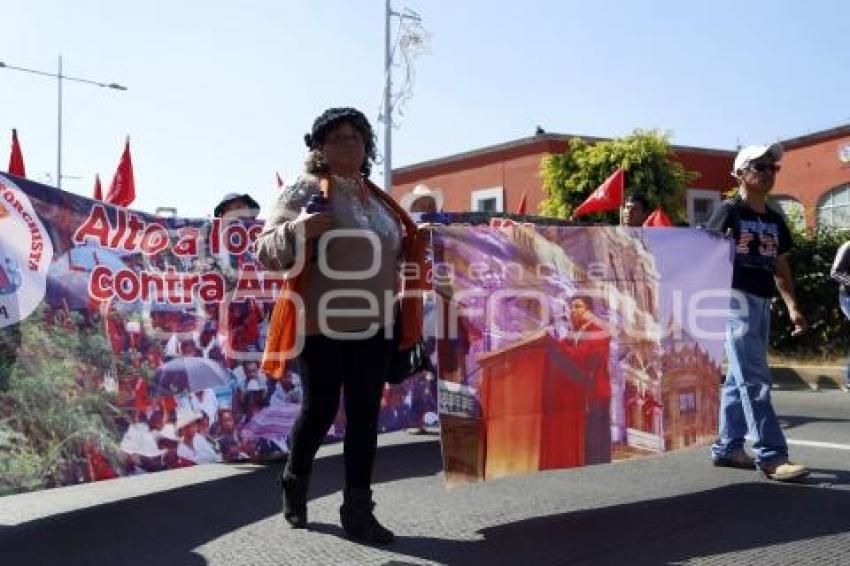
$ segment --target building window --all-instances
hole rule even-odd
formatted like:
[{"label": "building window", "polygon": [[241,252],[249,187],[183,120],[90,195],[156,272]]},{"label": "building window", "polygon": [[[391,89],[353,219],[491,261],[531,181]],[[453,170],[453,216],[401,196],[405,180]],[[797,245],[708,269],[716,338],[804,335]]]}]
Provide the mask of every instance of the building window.
[{"label": "building window", "polygon": [[684,415],[691,414],[696,412],[696,395],[694,391],[685,391],[679,393],[679,414]]},{"label": "building window", "polygon": [[694,227],[702,226],[707,222],[715,208],[720,202],[721,193],[719,191],[702,189],[688,189],[687,194],[687,218],[690,225]]},{"label": "building window", "polygon": [[480,199],[477,204],[479,212],[498,212],[497,208],[498,204],[496,198],[488,198],[484,199]]},{"label": "building window", "polygon": [[817,224],[818,228],[829,227],[840,229],[846,229],[850,228],[850,185],[845,185],[836,188],[824,195],[820,201],[817,208]]},{"label": "building window", "polygon": [[789,226],[799,230],[805,229],[805,218],[804,207],[796,198],[785,195],[774,195],[770,199],[784,216]]},{"label": "building window", "polygon": [[471,205],[470,209],[475,212],[504,212],[504,190],[501,186],[495,188],[485,189],[472,191],[471,198]]}]

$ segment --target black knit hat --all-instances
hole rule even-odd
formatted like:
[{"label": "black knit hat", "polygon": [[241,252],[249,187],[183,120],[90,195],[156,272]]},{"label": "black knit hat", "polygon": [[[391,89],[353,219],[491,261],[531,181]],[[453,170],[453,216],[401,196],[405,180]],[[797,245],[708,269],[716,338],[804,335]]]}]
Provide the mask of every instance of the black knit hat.
[{"label": "black knit hat", "polygon": [[214,217],[222,217],[224,214],[224,208],[229,204],[240,199],[244,204],[244,208],[252,211],[253,213],[258,214],[260,210],[260,205],[248,194],[241,194],[233,192],[231,193],[227,193],[217,205],[214,210]]},{"label": "black knit hat", "polygon": [[350,107],[328,108],[314,121],[311,133],[305,134],[304,139],[307,146],[310,150],[320,148],[324,143],[327,133],[343,122],[348,122],[363,134],[368,144],[368,138],[373,136],[371,125],[365,115],[357,109]]}]

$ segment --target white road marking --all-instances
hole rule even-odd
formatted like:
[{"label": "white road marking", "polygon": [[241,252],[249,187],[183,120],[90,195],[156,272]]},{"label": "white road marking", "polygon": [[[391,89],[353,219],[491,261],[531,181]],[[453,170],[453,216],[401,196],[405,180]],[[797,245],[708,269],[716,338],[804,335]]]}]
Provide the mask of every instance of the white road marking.
[{"label": "white road marking", "polygon": [[787,439],[787,444],[791,445],[812,447],[819,448],[825,448],[850,451],[850,444],[843,444],[824,442],[791,439]]}]

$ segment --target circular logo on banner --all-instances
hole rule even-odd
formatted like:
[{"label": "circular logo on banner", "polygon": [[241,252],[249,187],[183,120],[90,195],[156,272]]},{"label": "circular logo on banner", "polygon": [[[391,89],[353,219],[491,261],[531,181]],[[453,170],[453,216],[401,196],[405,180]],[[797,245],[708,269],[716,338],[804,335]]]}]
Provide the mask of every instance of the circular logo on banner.
[{"label": "circular logo on banner", "polygon": [[33,208],[26,194],[5,177],[0,177],[0,234],[4,235],[0,241],[0,328],[12,325],[28,317],[44,299],[47,279],[47,274],[53,255],[52,245],[49,236]]},{"label": "circular logo on banner", "polygon": [[850,164],[850,144],[845,144],[839,148],[838,152],[839,160],[844,163]]}]

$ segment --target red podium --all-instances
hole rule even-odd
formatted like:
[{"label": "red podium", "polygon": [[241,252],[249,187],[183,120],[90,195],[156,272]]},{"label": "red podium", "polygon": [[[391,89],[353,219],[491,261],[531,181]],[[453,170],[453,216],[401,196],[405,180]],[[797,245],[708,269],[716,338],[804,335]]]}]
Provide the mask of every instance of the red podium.
[{"label": "red podium", "polygon": [[503,349],[482,354],[478,359],[483,371],[481,383],[481,395],[485,444],[485,479],[541,470],[581,466],[585,464],[585,428],[588,387],[585,376],[564,356],[556,341],[545,332],[541,331]]}]

